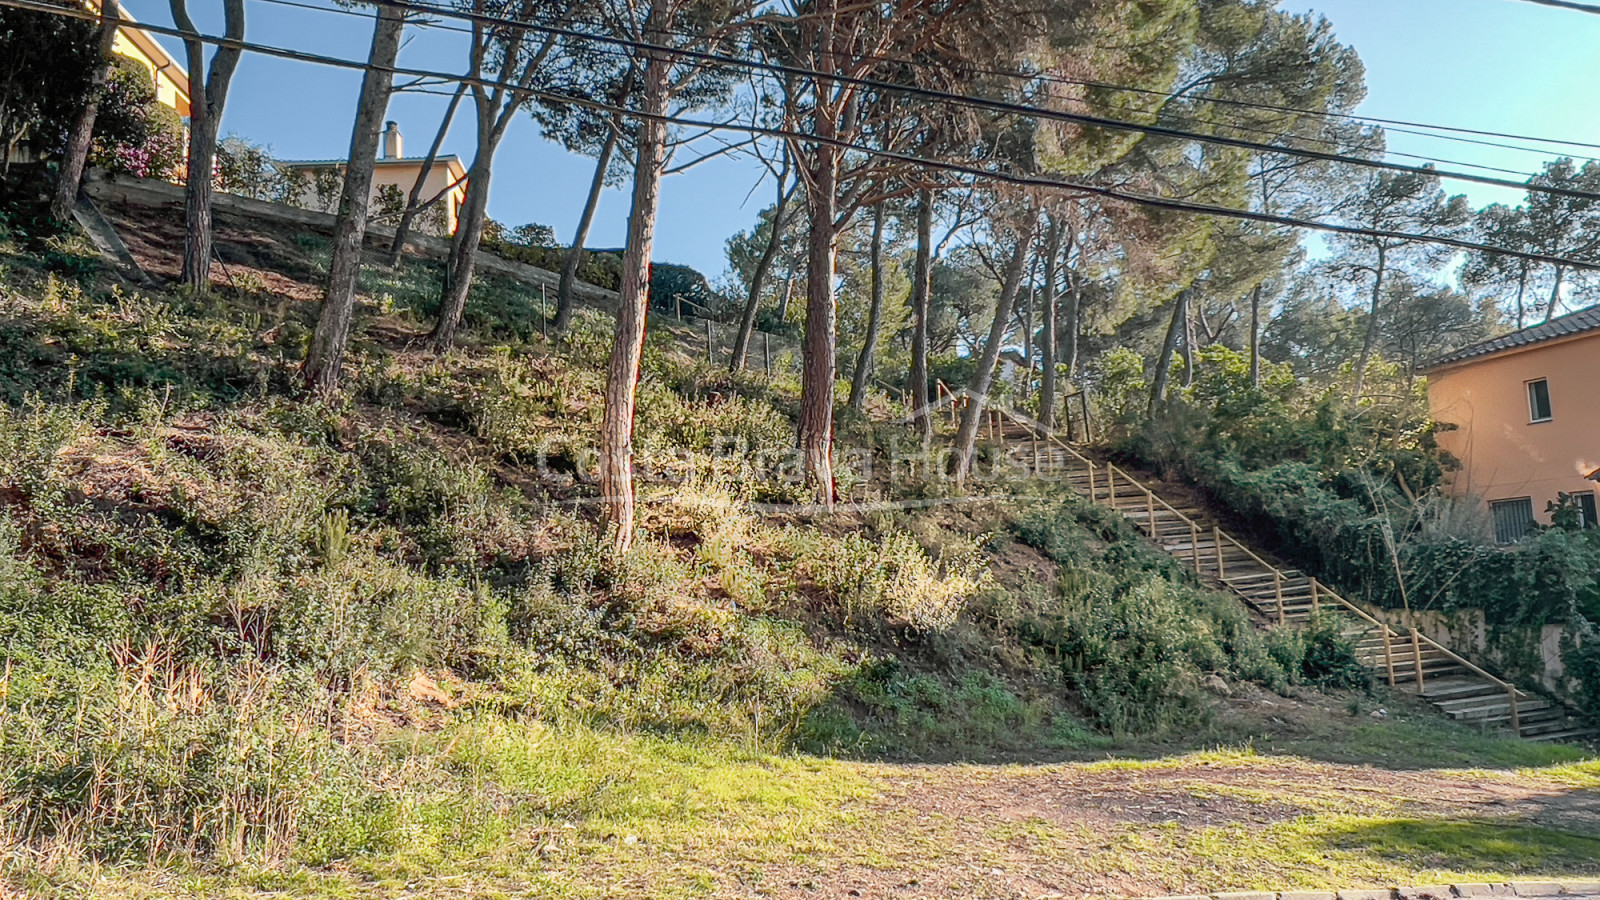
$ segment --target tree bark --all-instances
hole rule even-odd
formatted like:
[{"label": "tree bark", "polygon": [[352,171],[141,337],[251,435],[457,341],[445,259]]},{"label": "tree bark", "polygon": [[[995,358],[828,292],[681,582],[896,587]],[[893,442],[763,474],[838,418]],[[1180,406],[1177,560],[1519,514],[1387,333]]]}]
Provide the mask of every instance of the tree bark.
[{"label": "tree bark", "polygon": [[1195,356],[1197,345],[1194,323],[1194,309],[1191,307],[1186,314],[1184,323],[1183,352],[1183,383],[1185,387],[1193,387],[1196,361]]},{"label": "tree bark", "polygon": [[[623,254],[617,318],[613,345],[608,364],[600,450],[600,486],[613,552],[624,553],[631,544],[635,514],[632,456],[633,423],[649,300],[650,262],[662,174],[666,158],[666,124],[660,117],[667,111],[670,61],[652,52],[645,65],[643,107],[646,114],[637,124],[637,156],[626,247]],[[652,25],[659,13],[651,12]],[[647,34],[660,28],[647,28]]]},{"label": "tree bark", "polygon": [[1259,346],[1262,285],[1258,283],[1252,290],[1250,312],[1250,331],[1248,343],[1249,363],[1249,378],[1252,388],[1260,388],[1260,357]]},{"label": "tree bark", "polygon": [[982,349],[978,367],[968,384],[966,404],[963,410],[955,443],[956,454],[952,462],[957,483],[964,484],[972,468],[977,436],[1002,344],[1010,323],[1023,276],[1027,266],[1036,218],[1031,215],[1019,230],[1014,251],[1005,271],[1001,292],[996,303],[994,319]]},{"label": "tree bark", "polygon": [[55,195],[51,208],[51,215],[57,222],[67,222],[75,205],[91,144],[100,101],[114,60],[113,47],[119,23],[119,0],[102,0],[99,45],[100,62],[93,73],[91,86],[87,100],[76,121],[68,139],[57,182]]},{"label": "tree bark", "polygon": [[469,175],[467,190],[458,218],[458,225],[447,266],[447,283],[438,320],[430,336],[436,350],[444,351],[453,345],[469,294],[475,267],[475,258],[484,228],[494,145],[492,141],[480,140]]},{"label": "tree bark", "polygon": [[932,233],[933,194],[929,189],[919,191],[916,221],[917,243],[911,294],[911,307],[913,326],[910,371],[909,375],[913,412],[924,441],[930,441],[933,435],[933,416],[931,404],[928,363],[931,295]]},{"label": "tree bark", "polygon": [[1058,296],[1056,291],[1061,235],[1060,223],[1051,219],[1046,241],[1043,289],[1042,317],[1041,371],[1038,404],[1038,421],[1045,430],[1053,430],[1056,398],[1057,334],[1057,318]]},{"label": "tree bark", "polygon": [[873,368],[875,351],[881,329],[884,295],[884,275],[882,261],[884,222],[884,208],[881,202],[873,208],[873,229],[869,253],[871,278],[869,314],[866,334],[853,377],[848,405],[851,410],[860,411],[863,407],[866,392]]},{"label": "tree bark", "polygon": [[1068,284],[1067,301],[1060,326],[1061,344],[1058,352],[1061,369],[1069,379],[1075,376],[1078,353],[1082,295],[1082,281],[1076,272],[1069,267],[1063,267],[1063,280]]},{"label": "tree bark", "polygon": [[1175,296],[1173,312],[1158,359],[1146,414],[1153,418],[1166,403],[1173,359],[1182,329],[1187,317],[1189,294],[1189,289],[1185,288]]},{"label": "tree bark", "polygon": [[792,299],[795,275],[795,265],[791,262],[785,279],[784,290],[780,297],[779,304],[776,310],[776,318],[781,323],[786,322],[788,309]]},{"label": "tree bark", "polygon": [[[784,179],[780,177],[778,196],[775,205],[770,236],[751,278],[751,283],[730,360],[730,371],[737,372],[746,367],[750,342],[753,334],[755,318],[759,310],[761,291],[781,243],[783,230],[787,223],[789,206],[798,181],[784,187]],[[780,308],[780,318],[787,309]]]},{"label": "tree bark", "polygon": [[[839,155],[837,147],[824,143],[816,147],[807,200],[811,217],[808,244],[806,324],[802,349],[802,395],[797,437],[804,462],[806,483],[814,490],[817,501],[830,511],[838,500],[831,459],[834,392],[837,348],[836,313],[833,283],[835,268],[837,226],[835,222]],[[818,138],[830,141],[834,135],[833,123],[828,115],[816,116]]]},{"label": "tree bark", "polygon": [[[228,91],[242,52],[238,46],[218,45],[207,69],[205,65],[203,41],[187,13],[185,0],[169,0],[174,21],[184,34],[191,102],[189,153],[186,175],[185,240],[181,281],[192,290],[203,291],[208,289],[213,235],[212,198],[216,142]],[[224,0],[225,36],[232,41],[243,41],[245,27],[244,0]]]},{"label": "tree bark", "polygon": [[1370,304],[1369,319],[1357,363],[1353,393],[1353,399],[1360,399],[1364,390],[1365,376],[1376,340],[1382,287],[1386,269],[1386,247],[1379,245],[1374,281]]},{"label": "tree bark", "polygon": [[1565,266],[1557,266],[1555,270],[1555,279],[1544,319],[1544,322],[1548,322],[1554,317],[1555,313],[1561,302],[1560,291],[1564,278]]},{"label": "tree bark", "polygon": [[[473,86],[477,118],[477,139],[473,162],[468,174],[468,186],[447,266],[447,286],[442,300],[440,316],[431,336],[435,350],[443,351],[453,344],[469,294],[475,267],[475,259],[483,231],[494,155],[514,116],[532,96],[530,87],[545,60],[558,44],[553,35],[548,37],[537,51],[523,52],[521,42],[524,32],[516,31],[505,46],[497,50],[499,82],[491,91],[477,85]],[[481,72],[484,50],[481,32],[475,29],[471,70],[473,76]]]},{"label": "tree bark", "polygon": [[396,227],[385,265],[393,269],[400,263],[408,235],[415,217],[423,210],[421,195],[455,115],[461,99],[468,87],[467,82],[460,82],[453,94],[416,179],[408,196],[407,204]]},{"label": "tree bark", "polygon": [[618,130],[623,126],[615,116],[597,157],[596,168],[574,236],[572,245],[565,255],[558,288],[557,311],[553,326],[556,335],[563,334],[569,329],[576,305],[576,286],[578,271],[585,254],[584,248],[605,183],[606,177],[618,140]]},{"label": "tree bark", "polygon": [[1524,302],[1528,271],[1528,261],[1522,260],[1520,267],[1520,272],[1518,290],[1516,297],[1516,315],[1517,331],[1525,327],[1525,306]]},{"label": "tree bark", "polygon": [[327,287],[321,311],[301,373],[306,390],[327,394],[337,388],[353,316],[379,141],[393,86],[393,71],[405,25],[405,10],[389,4],[378,4],[369,58],[360,93],[336,223]]}]

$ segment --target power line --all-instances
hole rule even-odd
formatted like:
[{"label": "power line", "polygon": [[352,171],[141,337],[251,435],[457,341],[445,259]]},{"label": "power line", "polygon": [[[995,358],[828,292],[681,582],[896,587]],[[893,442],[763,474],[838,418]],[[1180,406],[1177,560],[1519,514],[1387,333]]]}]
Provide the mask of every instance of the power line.
[{"label": "power line", "polygon": [[[1519,176],[1529,180],[1538,177],[1538,173],[1434,156],[1391,150],[1385,150],[1387,156],[1411,159],[1426,163],[1431,162]],[[1178,120],[1195,125],[1219,125],[1231,130],[1282,139],[1292,137],[1289,134],[1230,121],[1212,123],[1194,116],[1176,116]],[[363,18],[368,18],[367,14],[355,8],[330,7],[293,0],[257,0],[259,2],[291,8]],[[471,34],[471,27],[450,25],[435,21],[414,23],[418,27],[427,28],[461,34]],[[1422,135],[1537,153],[1549,155],[1540,150],[1439,135]],[[1311,136],[1299,136],[1300,140],[1335,148],[1341,146],[1336,140]],[[625,57],[628,52],[620,47],[599,51]],[[1066,98],[1073,102],[1083,104],[1088,102],[1074,98]],[[1022,73],[1014,73],[1015,77],[1025,78],[1030,77]],[[1131,88],[1117,88],[1126,91],[1142,90]],[[1421,132],[1403,132],[1414,134]]]},{"label": "power line", "polygon": [[[1600,143],[1594,143],[1361,115],[1197,95],[1194,99],[1208,104],[1386,125],[1389,132],[1549,156],[1552,151],[1460,136],[1474,135],[1599,150]],[[1027,72],[967,66],[962,71],[1030,81],[1034,80],[1170,98],[1178,96],[1170,92],[1067,77],[1043,72]],[[1387,150],[1385,155],[1519,175],[1531,180],[1539,174],[1505,168],[1418,154]],[[291,0],[259,0],[266,3],[308,10],[363,17],[359,10],[325,6]],[[1246,126],[1236,122],[1225,121],[1218,123],[1236,130],[1285,138],[1293,135]],[[474,14],[417,3],[410,6],[429,9],[447,17],[472,19]],[[425,21],[418,26],[459,33],[471,33],[471,29]],[[880,56],[867,56],[862,58],[911,66],[926,66],[926,63]],[[518,20],[482,14],[481,18],[512,26],[528,26]],[[1301,140],[1337,147],[1337,141],[1298,135]],[[1583,162],[1600,161],[1590,157],[1578,157]],[[739,64],[756,65],[753,61],[744,60]],[[693,36],[680,32],[668,32],[680,36]],[[1180,117],[1192,122],[1197,120],[1192,117]],[[1526,190],[1526,183],[1515,186]]]},{"label": "power line", "polygon": [[[1600,150],[1600,143],[1587,142],[1370,116],[1310,109],[1227,98],[1196,96],[1196,100],[1210,104],[1327,118],[1334,118],[1400,127],[1391,130],[1413,135],[1536,153],[1548,152],[1534,148],[1482,141],[1451,136],[1457,134],[1525,141]],[[965,66],[961,70],[971,73],[1089,87],[1128,93],[1139,93],[1170,98],[1178,96],[1166,91],[1071,78],[1050,73],[1019,71]],[[883,56],[862,56],[873,61],[925,67],[926,63]],[[262,0],[289,6],[338,12],[347,11],[286,0]],[[1558,0],[1524,0],[1528,2],[1561,5],[1600,13],[1600,7],[1590,7],[1574,3],[1562,3]],[[459,11],[433,7],[435,11],[448,15]],[[504,24],[524,24],[501,17]],[[675,36],[695,36],[685,32],[675,32]],[[431,27],[449,28],[433,22]],[[349,10],[349,14],[362,15],[359,11]],[[1407,129],[1429,129],[1429,131],[1407,131]],[[1435,134],[1430,131],[1449,132],[1451,134]]]},{"label": "power line", "polygon": [[[653,115],[578,96],[532,89],[525,92],[531,97],[580,106],[635,119],[645,119],[675,125],[826,144],[920,167],[1018,186],[1062,191],[1078,196],[1097,196],[1116,201],[1174,211],[1318,230],[1331,233],[1427,243],[1585,270],[1600,270],[1600,262],[1492,246],[1460,238],[1324,222],[1220,206],[1177,198],[1154,196],[1057,177],[1019,175],[863,146],[847,141],[769,127],[700,120],[670,115]],[[410,67],[382,66],[248,41],[201,34],[187,37],[217,46],[346,69],[422,77],[494,87],[519,88],[515,83]],[[57,6],[40,0],[0,0],[0,6],[99,21],[99,14]],[[140,27],[154,33],[186,38],[179,29],[140,23]]]},{"label": "power line", "polygon": [[[1600,150],[1600,143],[1586,142],[1336,112],[1197,95],[1196,100],[1212,104],[1326,118],[1336,118],[1402,127],[1395,130],[1399,133],[1540,153],[1547,152],[1531,148],[1459,138],[1452,135],[1402,130],[1412,128]],[[375,0],[379,2],[404,8],[424,9],[446,17],[563,33],[568,36],[702,57],[711,60],[753,67],[770,67],[780,65],[643,43],[629,39],[587,34],[573,30],[540,26],[507,17],[450,9],[412,0]],[[1177,96],[1170,92],[1067,77],[1043,72],[1032,73],[999,69],[962,66],[961,71],[1027,80],[1036,80],[1130,93],[1139,93],[1170,98]],[[860,58],[899,65],[927,67],[929,63],[884,56],[864,56]],[[262,0],[288,6],[339,12],[346,11],[286,0]],[[858,79],[863,82],[903,90],[916,88],[868,79]],[[824,75],[813,71],[795,69],[789,74]],[[668,32],[680,37],[696,37],[688,32]],[[1557,2],[1553,0],[1524,0],[1528,2]],[[430,27],[449,28],[432,22]],[[823,76],[841,81],[839,76]],[[352,9],[351,14],[362,15]],[[1600,7],[1589,7],[1596,12]]]},{"label": "power line", "polygon": [[1600,15],[1600,6],[1568,0],[1521,0],[1524,2],[1564,9]]},{"label": "power line", "polygon": [[527,22],[482,13],[445,9],[413,0],[373,0],[382,5],[492,25],[512,27],[575,40],[626,47],[707,62],[895,92],[932,101],[962,105],[992,111],[1145,134],[1151,136],[1201,142],[1261,153],[1288,155],[1370,169],[1457,180],[1525,191],[1600,201],[1600,193],[1562,187],[1519,182],[1491,176],[1417,166],[1409,166],[1320,151],[1281,146],[1216,135],[1206,135],[1158,125],[1137,123],[1093,115],[1045,109],[1015,102],[986,99],[912,85],[898,84],[865,77],[826,73],[784,63],[763,62],[711,52]]}]

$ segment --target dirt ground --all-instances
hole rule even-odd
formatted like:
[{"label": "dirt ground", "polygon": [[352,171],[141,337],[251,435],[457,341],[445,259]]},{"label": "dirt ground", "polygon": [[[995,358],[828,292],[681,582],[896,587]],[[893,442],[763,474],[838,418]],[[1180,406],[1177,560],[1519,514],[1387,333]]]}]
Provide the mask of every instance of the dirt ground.
[{"label": "dirt ground", "polygon": [[[1514,823],[1600,836],[1600,795],[1510,773],[1393,772],[1373,767],[1259,759],[1240,763],[1202,761],[1169,767],[1125,769],[1092,764],[1038,768],[910,767],[899,773],[897,790],[874,813],[900,833],[899,842],[925,848],[928,853],[887,860],[883,864],[828,867],[776,867],[750,888],[749,895],[804,898],[890,897],[921,898],[972,896],[1014,898],[1144,896],[1245,887],[1207,881],[1204,859],[1185,864],[1188,843],[1208,831],[1244,841],[1264,828],[1318,813]],[[1362,878],[1366,883],[1385,883],[1383,878]]]}]

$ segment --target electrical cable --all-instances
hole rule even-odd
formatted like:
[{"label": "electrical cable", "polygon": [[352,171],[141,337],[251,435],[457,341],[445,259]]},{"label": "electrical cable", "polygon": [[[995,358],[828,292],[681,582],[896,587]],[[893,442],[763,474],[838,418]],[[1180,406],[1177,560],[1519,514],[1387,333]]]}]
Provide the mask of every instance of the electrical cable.
[{"label": "electrical cable", "polygon": [[[1463,250],[1484,252],[1569,268],[1600,271],[1600,262],[1492,246],[1460,238],[1325,222],[1145,194],[1062,178],[1022,175],[861,146],[850,142],[776,128],[692,119],[681,116],[649,114],[577,96],[531,89],[528,96],[576,105],[629,118],[659,121],[667,124],[774,137],[786,140],[825,144],[929,169],[1018,186],[1069,192],[1077,196],[1094,196],[1159,209],[1310,229],[1332,233],[1435,244]],[[494,87],[519,88],[516,84],[443,72],[399,66],[373,66],[368,63],[212,35],[185,35],[178,29],[141,23],[140,27],[153,32],[283,58],[347,69],[422,77]],[[36,0],[0,0],[1,6],[98,21],[100,15]]]}]

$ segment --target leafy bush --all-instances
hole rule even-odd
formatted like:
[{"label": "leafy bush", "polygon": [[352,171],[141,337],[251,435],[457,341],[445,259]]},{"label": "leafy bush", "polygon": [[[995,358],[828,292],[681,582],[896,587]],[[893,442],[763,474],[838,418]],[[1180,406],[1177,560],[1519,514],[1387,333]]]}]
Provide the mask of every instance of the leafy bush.
[{"label": "leafy bush", "polygon": [[[112,172],[121,172],[144,178],[172,178],[178,174],[186,152],[182,122],[174,109],[157,101],[155,86],[148,69],[133,59],[117,55],[103,89],[95,124],[95,135],[89,158],[92,164]],[[219,151],[219,161],[225,158]]]},{"label": "leafy bush", "polygon": [[1299,679],[1299,659],[1275,659],[1237,600],[1191,586],[1171,559],[1144,544],[1121,517],[1073,498],[1057,504],[1038,506],[1015,525],[1018,536],[1062,565],[1058,582],[1035,593],[1017,622],[1020,640],[1040,649],[1057,665],[1092,720],[1110,732],[1148,734],[1193,727],[1206,721],[1210,707],[1200,688],[1206,673],[1228,674],[1279,688]]},{"label": "leafy bush", "polygon": [[961,546],[947,546],[938,561],[932,560],[911,535],[902,533],[890,534],[879,543],[853,532],[834,539],[810,530],[788,529],[778,534],[776,543],[802,581],[840,607],[846,624],[867,617],[883,617],[890,623],[922,631],[941,631],[953,625],[968,601],[991,584],[986,559],[975,541]]},{"label": "leafy bush", "polygon": [[248,663],[231,668],[177,663],[154,647],[135,652],[124,649],[112,666],[24,668],[13,672],[0,714],[0,801],[10,838],[25,843],[66,842],[101,858],[158,860],[201,855],[226,861],[276,862],[288,856],[307,821],[307,812],[343,773],[339,751],[322,731],[315,706],[294,698],[305,688],[279,672]]}]

